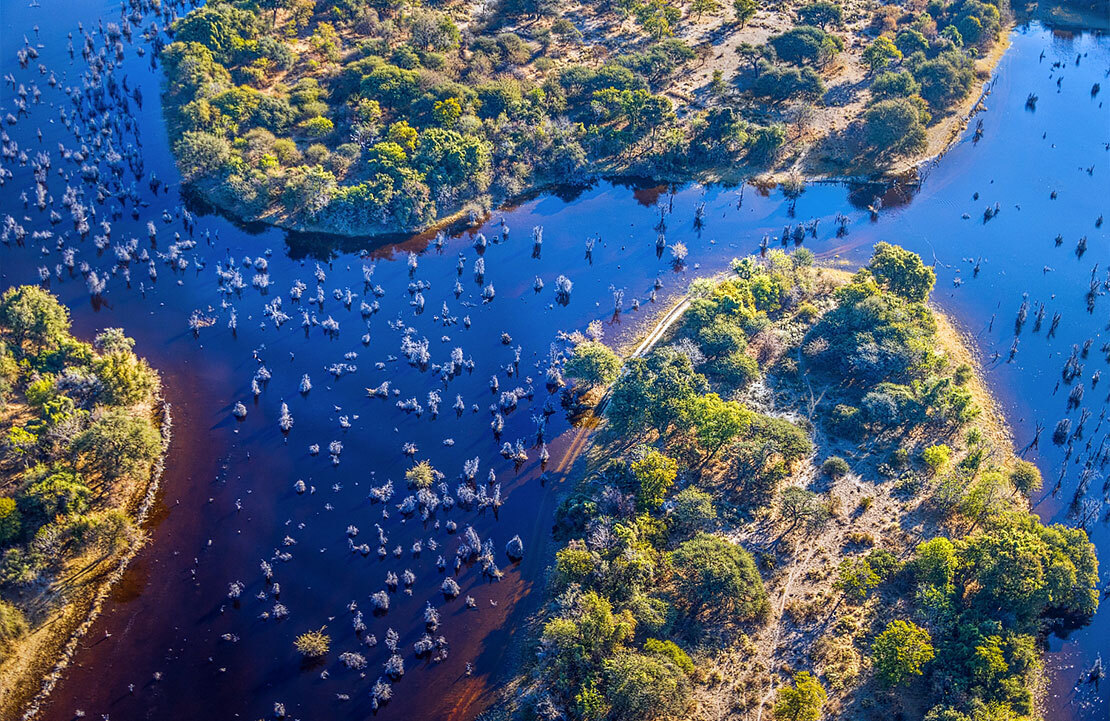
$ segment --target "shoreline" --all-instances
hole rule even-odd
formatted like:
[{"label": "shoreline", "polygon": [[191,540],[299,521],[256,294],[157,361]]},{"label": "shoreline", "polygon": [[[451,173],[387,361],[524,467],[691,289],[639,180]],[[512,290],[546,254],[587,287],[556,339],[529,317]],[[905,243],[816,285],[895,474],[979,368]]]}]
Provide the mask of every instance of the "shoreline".
[{"label": "shoreline", "polygon": [[[662,184],[736,185],[754,182],[776,184],[793,175],[798,175],[799,165],[804,165],[812,145],[805,146],[793,165],[759,171],[744,165],[736,166],[731,164],[678,173],[638,173],[633,164],[610,168],[597,168],[576,182],[541,180],[519,193],[504,196],[487,193],[464,202],[458,207],[424,225],[409,229],[400,228],[342,232],[328,226],[286,222],[282,217],[243,217],[215,203],[208,194],[195,187],[191,190],[213,212],[223,215],[237,224],[266,226],[297,233],[326,235],[341,238],[387,239],[398,236],[415,236],[478,226],[497,210],[569,185],[589,185],[601,180],[645,179]],[[995,70],[1011,46],[1010,35],[1020,27],[1037,20],[1033,18],[1011,19],[987,54],[975,61],[975,76],[985,76],[978,94],[968,96],[948,115],[928,129],[928,145],[923,151],[884,168],[867,169],[847,168],[845,173],[821,172],[819,163],[800,175],[802,183],[887,183],[907,181],[919,185],[921,172],[942,158],[966,130],[971,119],[985,108],[984,102],[992,91]],[[827,133],[816,137],[817,141],[830,137]]]},{"label": "shoreline", "polygon": [[[0,706],[5,717],[31,721],[38,716],[43,706],[77,652],[79,643],[88,633],[116,585],[123,577],[130,564],[149,539],[143,538],[124,550],[110,563],[106,578],[80,590],[75,598],[53,610],[38,632],[50,634],[40,643],[39,651],[49,647],[50,654],[37,653],[35,660],[16,672]],[[128,514],[138,528],[145,525],[159,493],[173,435],[170,404],[160,395],[154,402],[162,418],[158,428],[161,439],[161,452],[146,481],[127,505],[134,505],[134,512]],[[63,628],[55,629],[50,626],[60,622]],[[8,712],[19,716],[7,716]],[[41,677],[41,683],[34,682]]]}]

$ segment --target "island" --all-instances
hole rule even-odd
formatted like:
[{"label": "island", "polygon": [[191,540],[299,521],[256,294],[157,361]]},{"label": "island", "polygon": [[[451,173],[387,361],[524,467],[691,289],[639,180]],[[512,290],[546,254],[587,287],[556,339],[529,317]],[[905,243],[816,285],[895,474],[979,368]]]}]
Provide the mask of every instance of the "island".
[{"label": "island", "polygon": [[163,110],[178,167],[194,198],[237,219],[344,235],[415,231],[452,220],[475,221],[497,204],[532,190],[608,175],[733,182],[761,174],[800,189],[803,177],[868,175],[902,170],[946,147],[977,103],[976,78],[986,79],[1005,44],[997,42],[1009,19],[1005,2],[931,0],[912,10],[896,4],[821,1],[765,4],[752,0],[699,0],[678,4],[655,0],[619,0],[596,4],[516,0],[488,3],[446,2],[417,7],[391,1],[217,0],[193,10],[172,25],[173,43],[157,45],[164,74]]},{"label": "island", "polygon": [[531,629],[534,649],[505,697],[528,718],[635,720],[732,717],[786,721],[832,717],[974,721],[1040,718],[1041,654],[1048,631],[1089,620],[1099,603],[1097,555],[1084,530],[1043,523],[1030,513],[1029,496],[1042,486],[1038,467],[1016,456],[1005,423],[954,325],[927,302],[936,277],[916,254],[880,242],[869,264],[854,274],[816,266],[806,248],[734,261],[727,276],[694,282],[681,322],[648,354],[623,360],[606,346],[579,335],[564,365],[578,404],[594,409],[600,424],[557,513],[545,604]]},{"label": "island", "polygon": [[0,295],[0,691],[0,718],[15,719],[21,712],[33,714],[91,624],[110,588],[146,538],[141,525],[154,499],[170,429],[168,406],[161,400],[159,375],[132,351],[134,342],[118,328],[103,329],[90,344],[72,336],[68,310],[40,286],[17,286]]}]

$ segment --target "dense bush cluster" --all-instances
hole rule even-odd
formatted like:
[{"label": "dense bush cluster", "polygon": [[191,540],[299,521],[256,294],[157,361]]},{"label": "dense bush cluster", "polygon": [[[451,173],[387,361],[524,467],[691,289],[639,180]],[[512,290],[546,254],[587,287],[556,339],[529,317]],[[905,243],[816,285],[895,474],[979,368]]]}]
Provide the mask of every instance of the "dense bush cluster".
[{"label": "dense bush cluster", "polygon": [[[604,425],[593,467],[561,504],[556,519],[557,550],[536,670],[540,691],[532,698],[541,716],[586,719],[681,718],[690,711],[696,689],[721,671],[707,666],[733,653],[792,670],[792,681],[778,686],[772,713],[775,720],[820,719],[830,695],[898,691],[890,699],[910,698],[928,721],[967,721],[1033,717],[1042,637],[1053,624],[1083,622],[1099,606],[1097,558],[1084,530],[1044,524],[1028,513],[1027,496],[1042,485],[1036,465],[1016,459],[981,417],[974,372],[938,349],[954,349],[927,303],[935,272],[899,246],[879,243],[869,264],[841,283],[811,268],[807,251],[734,261],[732,277],[694,283],[684,322],[662,348],[622,363],[599,343],[582,340],[570,355],[568,375],[591,390],[608,384]],[[786,538],[803,539],[826,561],[804,572],[819,584],[800,592],[780,620],[771,611],[764,575],[798,571],[776,568],[776,547]],[[809,414],[823,448],[818,457],[810,427],[753,410],[764,392],[815,398],[814,385],[826,389]],[[749,645],[765,622],[784,623],[796,623],[787,633],[816,632],[822,638],[802,656],[764,654]],[[878,499],[885,500],[883,535],[845,530]],[[904,533],[889,521],[892,507],[910,514],[924,535]],[[843,488],[875,483],[847,514],[837,484]],[[733,704],[752,702],[763,682],[744,677]],[[760,535],[770,518],[778,529],[773,540]]]},{"label": "dense bush cluster", "polygon": [[873,17],[872,28],[878,35],[863,52],[863,60],[872,72],[871,103],[863,118],[866,145],[888,157],[917,153],[926,146],[926,128],[934,117],[940,117],[969,94],[974,80],[973,59],[994,44],[1001,31],[1003,3],[974,0],[932,0],[921,13],[907,12],[894,5],[883,5]]},{"label": "dense bush cluster", "polygon": [[760,448],[761,466],[785,469],[811,454],[812,445],[806,431],[782,419],[761,415],[731,398],[761,376],[760,367],[748,341],[773,321],[794,315],[809,283],[811,254],[774,252],[769,263],[750,259],[735,264],[736,276],[723,281],[701,283],[681,329],[670,345],[625,362],[620,374],[612,366],[612,355],[588,340],[579,344],[568,363],[568,375],[593,383],[611,383],[604,431],[617,454],[561,504],[557,517],[557,536],[567,544],[557,553],[551,584],[558,602],[542,633],[541,667],[553,700],[573,718],[596,719],[673,718],[687,710],[695,668],[686,649],[706,638],[707,630],[760,623],[770,608],[754,557],[743,547],[719,534],[718,501],[701,486],[713,467],[740,467],[739,448]]},{"label": "dense bush cluster", "polygon": [[[132,352],[133,342],[118,329],[105,329],[90,345],[71,336],[68,311],[41,287],[23,286],[10,289],[0,296],[0,558],[0,593],[14,592],[60,570],[75,557],[92,566],[139,540],[140,533],[126,513],[137,487],[143,487],[162,448],[154,404],[160,388],[157,374]],[[24,628],[18,608],[0,600],[0,649]]]},{"label": "dense bush cluster", "polygon": [[[555,7],[498,6],[500,15],[479,21],[431,7],[408,11],[399,3],[218,0],[194,10],[173,25],[175,41],[163,50],[165,108],[181,174],[209,201],[242,217],[349,232],[414,229],[476,201],[518,193],[541,182],[570,180],[599,170],[627,168],[632,162],[664,170],[725,162],[747,151],[762,158],[782,143],[781,134],[746,123],[726,108],[697,114],[692,123],[676,125],[670,101],[655,91],[695,55],[693,49],[672,35],[671,7],[646,2],[628,10],[654,39],[594,66],[552,60],[552,47],[576,44],[577,30],[566,18],[553,19]],[[544,19],[527,24],[529,36],[497,30],[514,14]]]}]

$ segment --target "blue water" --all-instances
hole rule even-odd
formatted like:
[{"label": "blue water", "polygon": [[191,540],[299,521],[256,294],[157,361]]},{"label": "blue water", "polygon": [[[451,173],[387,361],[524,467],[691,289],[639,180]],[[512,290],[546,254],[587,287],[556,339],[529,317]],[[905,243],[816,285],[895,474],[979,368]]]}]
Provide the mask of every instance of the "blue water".
[{"label": "blue water", "polygon": [[[46,706],[45,718],[71,718],[77,709],[118,718],[258,718],[271,714],[276,701],[301,718],[364,718],[369,712],[369,693],[387,657],[386,630],[397,631],[406,670],[381,718],[471,718],[490,701],[537,600],[569,423],[544,375],[562,331],[584,330],[590,321],[602,321],[607,343],[628,343],[696,276],[715,272],[791,224],[819,219],[818,238],[804,241],[823,261],[859,265],[879,239],[899,243],[938,263],[935,300],[969,330],[1021,447],[1046,425],[1035,459],[1048,479],[1037,512],[1066,523],[1081,467],[1051,443],[1052,427],[1064,414],[1068,387],[1052,392],[1072,345],[1093,339],[1085,375],[1093,450],[1107,434],[1099,422],[1106,385],[1090,388],[1090,375],[1104,366],[1108,301],[1101,293],[1087,313],[1089,278],[1105,279],[1110,263],[1107,229],[1094,226],[1110,195],[1110,117],[1091,84],[1107,81],[1110,41],[1091,35],[1064,35],[1034,26],[1018,29],[997,71],[978,143],[970,131],[925,173],[920,187],[810,185],[792,208],[778,193],[746,188],[646,187],[608,183],[528,200],[494,215],[480,231],[492,240],[506,224],[509,238],[486,248],[483,284],[474,280],[474,230],[437,247],[427,235],[397,243],[309,238],[269,229],[252,234],[217,216],[200,217],[184,271],[156,260],[157,282],[134,260],[129,288],[113,255],[78,237],[67,214],[54,230],[93,269],[110,272],[106,292],[92,300],[80,274],[45,284],[72,308],[78,333],[120,325],[138,340],[137,350],[163,371],[177,431],[151,538]],[[4,5],[1,70],[42,88],[44,100],[5,132],[32,156],[40,147],[54,155],[49,186],[58,206],[64,189],[57,143],[75,147],[74,135],[57,121],[66,84],[78,83],[86,64],[65,54],[65,35],[115,16],[118,5],[47,0],[39,7]],[[134,236],[148,249],[146,221],[158,227],[157,250],[164,253],[182,227],[178,181],[161,123],[157,71],[128,44],[117,75],[142,88],[144,106],[130,108],[143,142],[140,218],[112,221],[113,243]],[[445,475],[452,497],[465,460],[480,458],[479,486],[493,468],[504,500],[499,510],[440,510],[425,523],[399,513],[410,442]],[[1081,671],[1110,646],[1110,612],[1104,611],[1087,627],[1050,641],[1050,719],[1105,719],[1108,705],[1089,688],[1072,689]],[[38,268],[63,262],[55,240],[28,237],[23,247],[0,245],[3,286],[39,281]],[[448,519],[491,539],[504,579],[491,583],[470,563],[451,573],[459,534],[446,532]],[[398,359],[403,328],[428,341],[432,363],[443,364],[456,346],[475,367],[445,381]],[[32,186],[31,168],[5,161],[14,176],[0,191],[0,213],[12,214],[29,232],[51,229],[45,213],[23,206],[18,193]],[[426,602],[439,609],[450,654],[438,664],[414,656]],[[291,645],[294,635],[327,624],[334,650],[322,664],[302,664]],[[493,374],[502,390],[530,389],[496,439],[490,427]],[[410,596],[398,588],[385,615],[373,616],[369,596],[407,568],[416,575]],[[656,225],[664,216],[668,244],[686,243],[690,255],[683,270],[656,254]],[[247,285],[240,295],[219,293],[215,266],[232,256]],[[535,422],[549,399],[554,410],[544,430],[551,457],[542,479]],[[301,309],[340,322],[337,336],[301,327]],[[240,261],[265,256],[272,285],[265,295],[249,284],[257,272]],[[388,478],[396,488],[387,519],[366,494]],[[530,458],[519,468],[498,453],[502,443],[524,439]],[[1011,363],[1014,320],[1026,291],[1032,309]],[[1105,562],[1110,542],[1100,505],[1089,528]],[[43,47],[26,70],[14,59],[23,36]],[[369,661],[365,673],[343,668],[337,654],[358,649]],[[281,295],[289,321],[277,329],[262,307]],[[562,273],[574,282],[569,305],[555,304],[554,281]],[[445,575],[457,577],[463,595],[448,602],[438,590]],[[519,533],[526,558],[513,565],[501,549]],[[273,374],[256,400],[249,385],[261,363]],[[1098,468],[1085,499],[1104,502],[1104,469]],[[373,550],[368,557],[348,551],[347,525]],[[325,275],[323,308],[311,304],[317,262]],[[427,283],[423,313],[410,305],[412,282]],[[401,395],[369,399],[365,391],[388,380]],[[277,600],[258,567],[266,558],[282,592]],[[367,629],[360,638],[352,628],[351,600],[361,609]],[[287,436],[277,426],[283,400],[296,421]],[[216,322],[193,335],[187,323],[194,311]],[[380,299],[364,288],[362,267],[372,265]],[[388,556],[378,560],[375,523],[388,535]],[[437,388],[443,398],[437,419],[428,411],[427,393]],[[395,406],[410,397],[426,407],[420,418]],[[325,369],[342,361],[358,369],[336,380]],[[36,65],[56,70],[61,85],[51,91]],[[171,190],[153,196],[146,185],[153,171]],[[332,293],[347,288],[359,295],[349,311]],[[246,585],[237,608],[226,596],[233,580]],[[540,258],[533,257],[532,227],[544,226]],[[289,609],[284,620],[261,619],[277,602]],[[335,439],[344,445],[338,466],[330,462],[327,447]],[[1045,302],[1045,328],[1033,334],[1032,315]],[[288,294],[296,279],[308,287],[299,305]],[[837,238],[833,217],[848,214],[847,234]],[[381,305],[367,321],[358,312],[363,300]],[[237,311],[238,329],[232,334],[223,298]],[[623,313],[614,314],[613,290],[624,289]],[[238,400],[250,411],[241,423],[230,412]],[[866,208],[881,194],[884,207],[873,220]],[[1045,337],[1054,311],[1062,316],[1054,338]],[[982,211],[998,202],[1002,212],[986,223]],[[314,386],[305,397],[297,389],[305,372]],[[459,418],[451,408],[458,393],[467,407]],[[480,299],[485,283],[496,289],[492,303]],[[301,496],[293,488],[297,479],[316,489]],[[1,116],[15,99],[5,84]],[[1040,96],[1034,112],[1024,107],[1030,92]],[[1087,235],[1087,252],[1077,258],[1076,241]],[[663,283],[654,306],[648,299],[657,279]],[[407,253],[418,253],[418,267],[410,275]],[[696,208],[704,203],[704,225],[695,228]],[[442,304],[458,323],[443,324]],[[520,347],[519,371],[507,374]],[[95,206],[99,222],[111,202]],[[435,568],[442,553],[448,573]]]}]

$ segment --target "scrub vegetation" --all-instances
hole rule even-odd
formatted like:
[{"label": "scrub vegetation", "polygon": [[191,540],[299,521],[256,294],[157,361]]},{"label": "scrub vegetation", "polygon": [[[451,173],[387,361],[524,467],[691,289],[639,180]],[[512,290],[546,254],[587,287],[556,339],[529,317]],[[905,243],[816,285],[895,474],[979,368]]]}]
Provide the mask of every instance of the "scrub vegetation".
[{"label": "scrub vegetation", "polygon": [[448,2],[417,6],[383,0],[214,0],[173,23],[173,43],[160,49],[168,129],[182,175],[201,198],[239,218],[346,234],[411,230],[460,213],[473,219],[499,200],[548,184],[581,181],[601,173],[708,179],[786,169],[840,173],[880,170],[930,147],[929,129],[954,112],[973,87],[976,58],[986,55],[1005,23],[1005,6],[979,0],[938,0],[906,6],[822,0],[798,3],[633,0],[562,5],[541,0],[503,0],[493,3]]},{"label": "scrub vegetation", "polygon": [[5,697],[12,702],[28,690],[15,687],[17,681],[37,673],[40,682],[70,633],[85,620],[102,586],[120,567],[121,562],[145,537],[136,521],[163,450],[159,375],[132,352],[133,341],[117,328],[105,329],[89,344],[71,335],[68,310],[37,285],[11,288],[0,297],[0,666]]},{"label": "scrub vegetation", "polygon": [[557,513],[548,598],[537,629],[538,656],[514,693],[525,716],[582,719],[710,719],[742,713],[783,720],[830,718],[924,718],[934,721],[1039,718],[1036,702],[1043,636],[1055,625],[1087,620],[1098,608],[1097,556],[1083,529],[1043,524],[1029,512],[1028,495],[1041,486],[1036,466],[1015,458],[1007,432],[954,330],[926,304],[936,276],[916,254],[881,242],[868,265],[853,275],[814,267],[806,249],[734,261],[728,278],[695,281],[681,326],[645,357],[602,360],[598,344],[583,340],[589,362],[568,364],[567,377],[584,376],[578,402],[592,403],[601,423],[577,481]]}]

